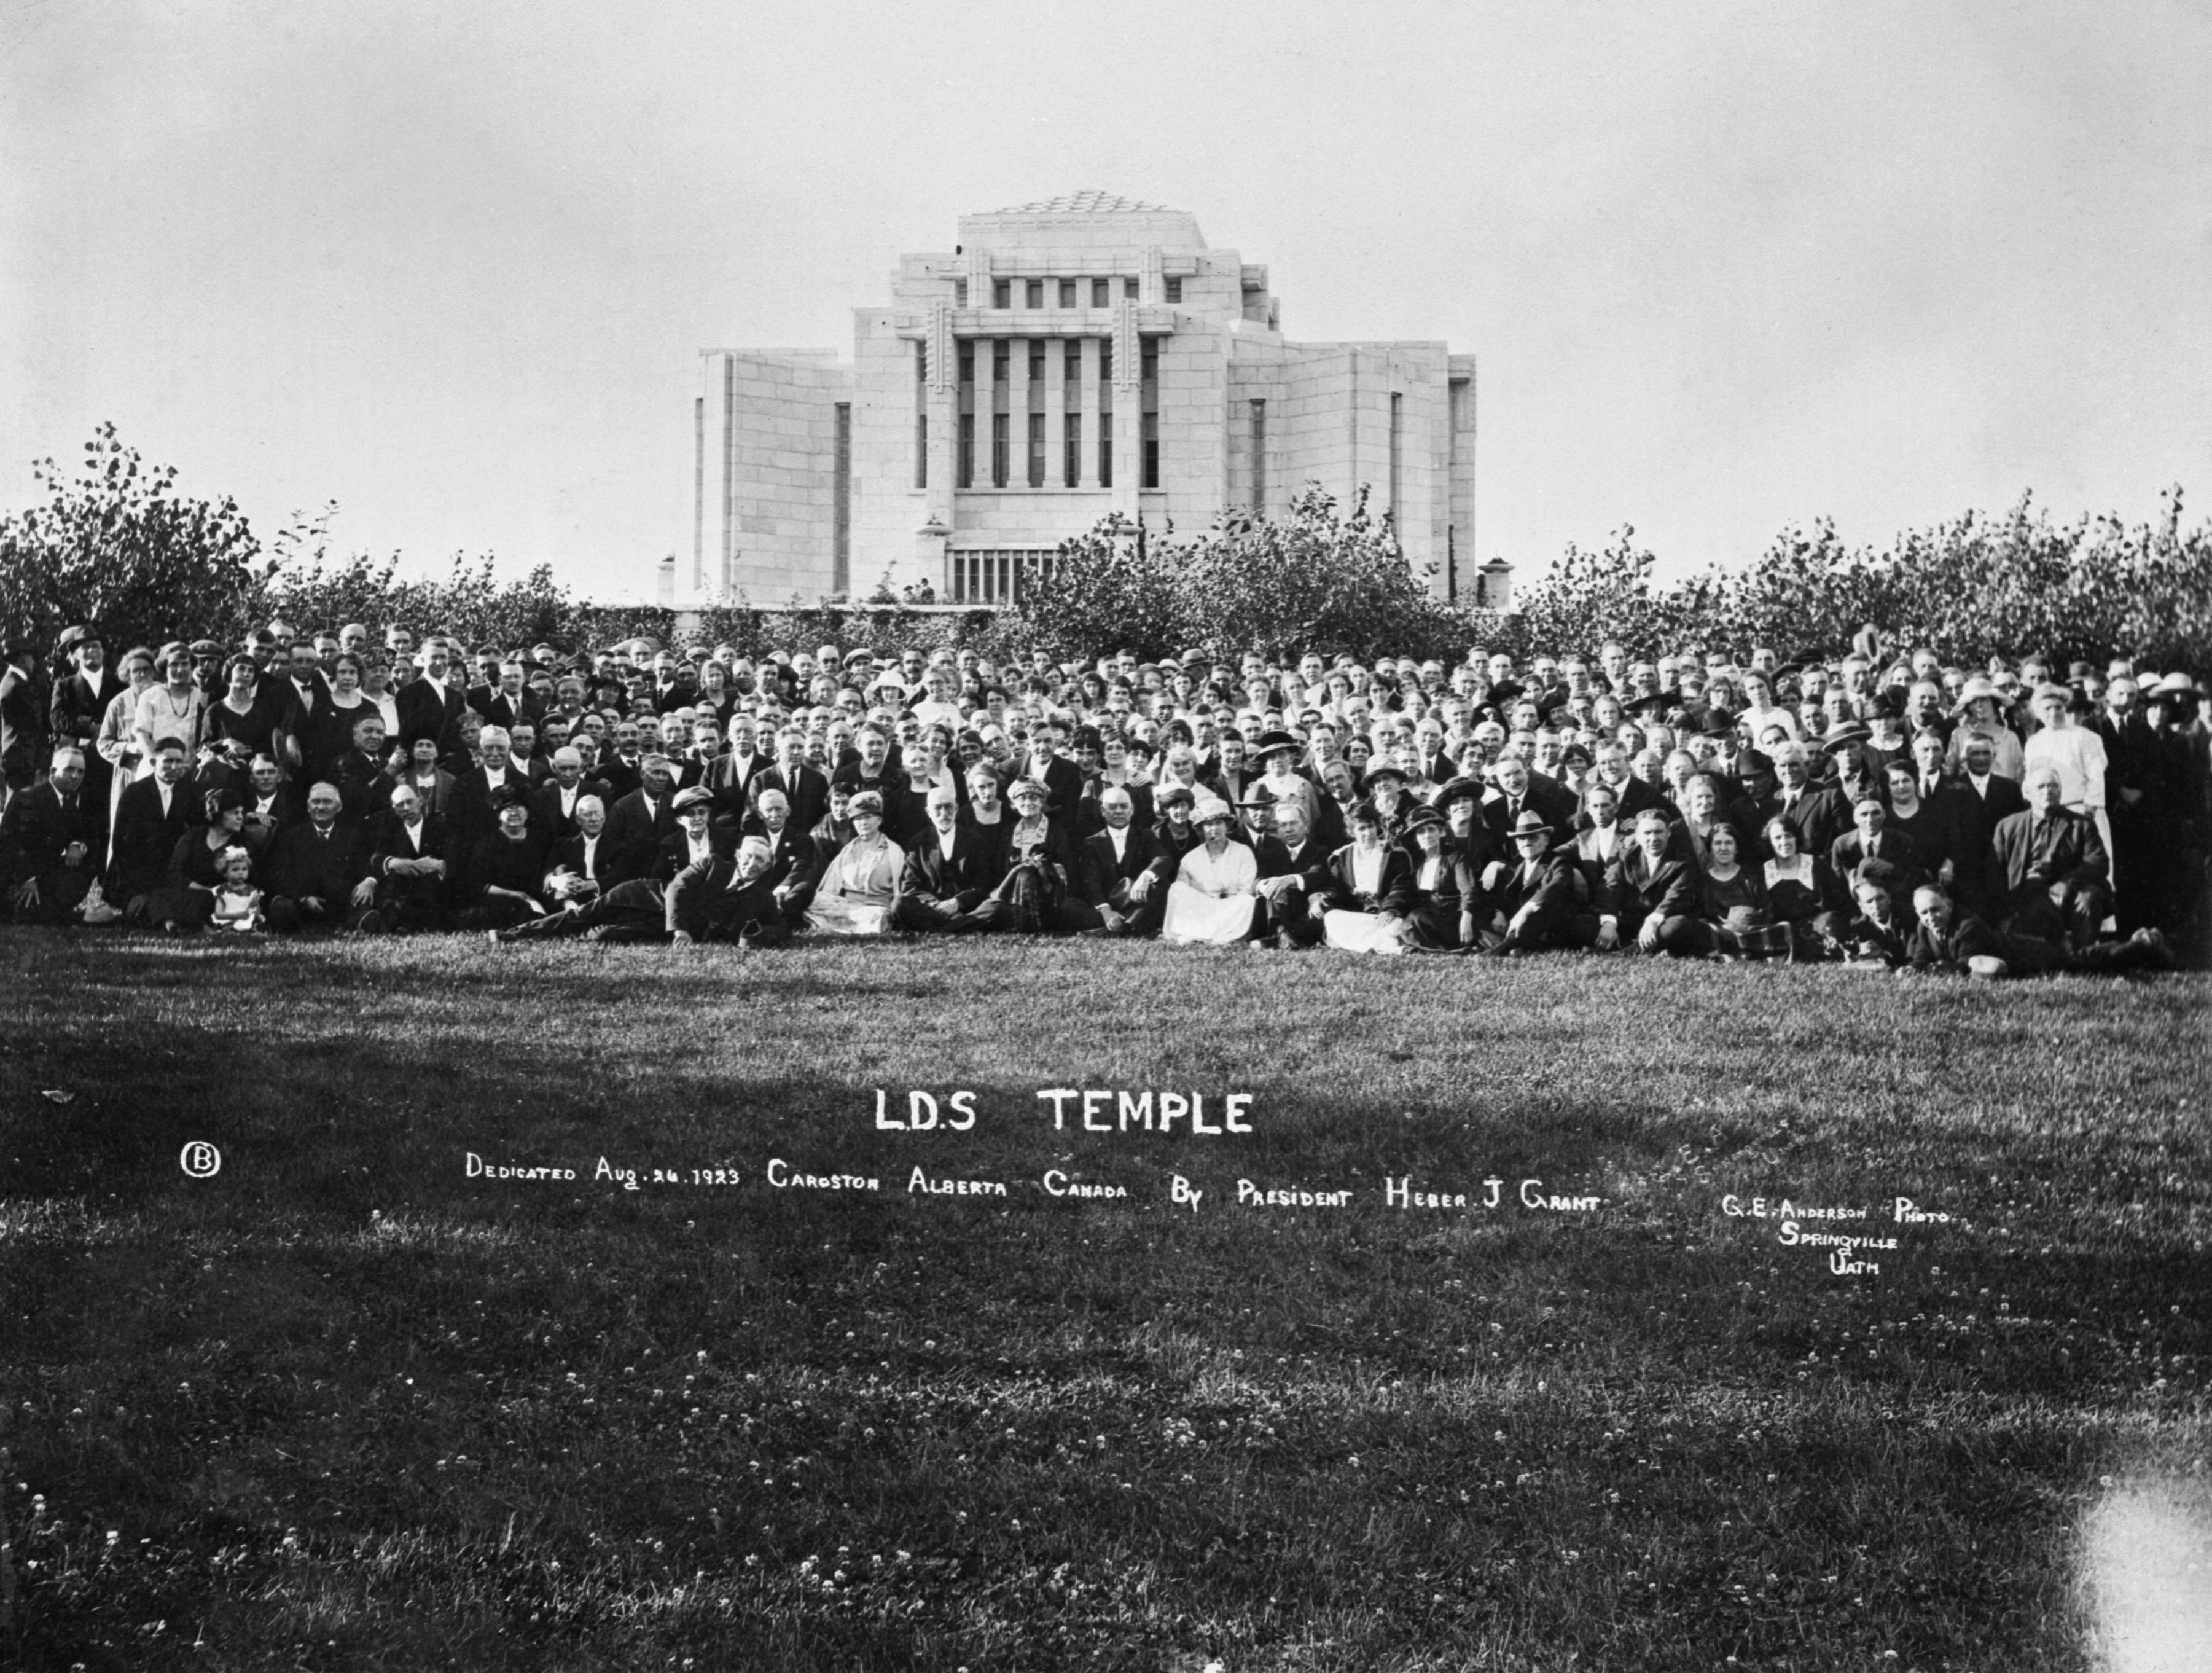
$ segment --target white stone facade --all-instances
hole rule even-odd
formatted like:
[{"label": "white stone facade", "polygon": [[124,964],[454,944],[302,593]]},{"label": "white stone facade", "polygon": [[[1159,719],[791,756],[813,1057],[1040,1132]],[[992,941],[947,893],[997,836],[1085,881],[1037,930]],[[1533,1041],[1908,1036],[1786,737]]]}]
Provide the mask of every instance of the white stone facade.
[{"label": "white stone facade", "polygon": [[927,580],[941,601],[1003,601],[1022,571],[1111,511],[1197,531],[1231,507],[1279,514],[1304,484],[1317,482],[1345,503],[1365,484],[1371,513],[1391,512],[1409,561],[1441,596],[1479,604],[1485,581],[1474,562],[1475,360],[1437,342],[1295,343],[1285,338],[1266,268],[1206,245],[1192,216],[1091,192],[961,220],[954,252],[902,257],[886,305],[855,310],[854,360],[829,350],[706,350],[696,412],[696,550],[678,590],[697,602],[738,595],[765,606]]}]

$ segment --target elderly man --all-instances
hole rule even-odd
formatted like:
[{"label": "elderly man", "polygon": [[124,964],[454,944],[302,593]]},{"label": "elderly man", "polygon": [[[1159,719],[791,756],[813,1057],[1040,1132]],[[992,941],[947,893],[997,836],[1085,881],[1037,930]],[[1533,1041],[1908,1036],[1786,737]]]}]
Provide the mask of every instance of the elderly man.
[{"label": "elderly man", "polygon": [[1469,899],[1476,925],[1476,941],[1486,955],[1511,957],[1550,948],[1586,945],[1594,933],[1583,910],[1586,892],[1573,863],[1571,848],[1559,841],[1557,830],[1535,807],[1524,807],[1507,836],[1516,858],[1490,861],[1475,877],[1479,891]]},{"label": "elderly man", "polygon": [[272,929],[286,931],[360,927],[375,903],[376,884],[369,871],[365,845],[358,828],[340,819],[343,800],[335,785],[325,782],[315,783],[307,793],[306,821],[286,827],[276,838],[268,864],[268,922]]},{"label": "elderly man", "polygon": [[640,757],[640,788],[619,798],[610,808],[608,836],[621,856],[624,873],[634,878],[653,870],[663,843],[677,831],[673,765],[666,756],[656,750]]},{"label": "elderly man", "polygon": [[47,778],[10,799],[0,820],[0,884],[20,922],[56,925],[70,922],[79,912],[100,870],[106,847],[105,806],[95,808],[84,793],[86,751],[71,744],[53,751]]},{"label": "elderly man", "polygon": [[[2027,738],[2024,748],[2023,788],[2027,774],[2045,765],[2059,773],[2063,806],[2093,821],[2107,860],[2108,880],[2112,867],[2113,836],[2106,806],[2109,763],[2103,739],[2097,731],[2075,724],[2072,712],[2073,693],[2064,686],[2046,684],[2035,689],[2030,708],[2040,728]],[[2112,902],[2107,886],[2106,906],[2109,914]]]},{"label": "elderly man", "polygon": [[575,811],[580,800],[589,796],[605,803],[608,792],[604,783],[586,779],[582,751],[570,745],[553,751],[550,778],[528,797],[532,824],[556,844],[574,835],[579,826]]},{"label": "elderly man", "polygon": [[1079,846],[1074,885],[1081,897],[1100,914],[1101,927],[1085,933],[1107,935],[1149,934],[1158,932],[1164,909],[1167,886],[1176,865],[1151,827],[1136,822],[1134,798],[1127,786],[1108,785],[1097,799],[1103,827],[1084,839]]},{"label": "elderly man", "polygon": [[959,797],[949,783],[937,783],[927,792],[925,806],[930,828],[916,836],[907,855],[904,887],[896,905],[898,927],[918,934],[936,931],[969,933],[988,929],[1005,917],[1007,907],[989,897],[1003,876],[1003,846],[963,818]]},{"label": "elderly man", "polygon": [[428,802],[417,787],[404,782],[392,788],[387,806],[376,822],[368,870],[374,886],[374,905],[355,925],[363,932],[401,934],[440,929],[445,920],[444,903],[451,873],[457,869],[458,856],[449,856],[446,823],[429,811]]},{"label": "elderly man", "polygon": [[2001,929],[2066,943],[2076,952],[2090,945],[2109,910],[2108,859],[2099,829],[2088,817],[2063,805],[2063,786],[2058,768],[2047,761],[2030,767],[2022,785],[2029,807],[1999,822],[1991,841]]},{"label": "elderly man", "polygon": [[768,879],[771,864],[769,842],[757,835],[742,837],[732,855],[687,868],[671,882],[665,892],[665,932],[675,945],[714,941],[731,942],[748,950],[763,950],[781,946],[789,940],[793,930]]},{"label": "elderly man", "polygon": [[2024,976],[2070,970],[2100,973],[2170,967],[2174,960],[2160,931],[2146,927],[2124,942],[2095,944],[2072,954],[2062,945],[2028,935],[1996,931],[1978,915],[1960,909],[1941,885],[1927,883],[1914,892],[1913,903],[1917,922],[1905,944],[1906,958],[1915,970],[1966,973],[1976,958],[1997,959],[1999,965],[1990,975]]}]

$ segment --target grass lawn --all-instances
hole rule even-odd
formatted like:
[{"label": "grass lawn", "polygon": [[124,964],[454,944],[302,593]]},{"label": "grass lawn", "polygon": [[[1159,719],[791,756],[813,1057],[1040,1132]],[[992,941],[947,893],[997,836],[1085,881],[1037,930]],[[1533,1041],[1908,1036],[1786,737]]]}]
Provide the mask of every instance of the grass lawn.
[{"label": "grass lawn", "polygon": [[[225,944],[0,932],[0,1664],[62,1668],[1176,1668],[2047,1669],[2091,1666],[2098,1649],[2084,1529],[2114,1494],[2154,1487],[2205,1509],[2212,979],[1999,984],[1618,960],[1365,961],[1081,943],[811,947],[768,955],[442,941]],[[1079,1098],[1054,1129],[1050,1087],[1201,1094],[1209,1128],[1239,1092],[1247,1134],[1085,1129]],[[1783,1199],[1798,1232],[1895,1239],[1839,1275],[1830,1247],[1784,1243]],[[877,1090],[895,1117],[919,1089],[941,1102],[936,1130],[879,1130]],[[1261,1192],[1350,1193],[1338,1208],[1238,1203],[1240,1179]],[[574,1169],[574,1181],[471,1176],[486,1166]],[[185,1176],[187,1141],[220,1147],[218,1175]],[[879,1189],[770,1186],[788,1177],[875,1178]],[[1044,1177],[1127,1196],[1051,1195]]]}]

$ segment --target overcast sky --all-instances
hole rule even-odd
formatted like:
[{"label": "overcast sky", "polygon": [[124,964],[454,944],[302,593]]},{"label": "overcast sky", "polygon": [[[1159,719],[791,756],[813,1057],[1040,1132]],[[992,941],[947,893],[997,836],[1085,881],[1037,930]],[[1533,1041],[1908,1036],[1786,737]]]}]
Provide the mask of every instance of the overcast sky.
[{"label": "overcast sky", "polygon": [[2074,4],[1474,3],[737,4],[0,0],[0,505],[28,502],[33,458],[72,455],[100,419],[205,496],[234,495],[263,532],[333,499],[338,544],[439,566],[457,549],[538,563],[589,596],[648,595],[653,563],[691,544],[691,409],[702,346],[851,346],[850,309],[882,301],[899,252],[951,248],[957,216],[1094,187],[1192,210],[1212,243],[1267,265],[1293,338],[1439,338],[1480,356],[1478,551],[1534,570],[1628,521],[1672,569],[1748,559],[1786,522],[1830,514],[1854,541],[2034,492],[2055,508],[2148,517],[2177,479],[2212,503],[2212,4],[2164,0]]}]

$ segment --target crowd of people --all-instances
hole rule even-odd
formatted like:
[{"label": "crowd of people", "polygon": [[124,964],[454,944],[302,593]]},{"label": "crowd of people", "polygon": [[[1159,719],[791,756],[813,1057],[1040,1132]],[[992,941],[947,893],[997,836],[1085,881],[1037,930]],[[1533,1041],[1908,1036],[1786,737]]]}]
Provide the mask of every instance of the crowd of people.
[{"label": "crowd of people", "polygon": [[1477,647],[1461,663],[1193,652],[1155,663],[1123,654],[1084,664],[833,648],[749,659],[726,647],[479,648],[402,628],[298,632],[280,621],[240,644],[180,641],[110,654],[94,629],[72,628],[53,650],[13,646],[0,669],[0,903],[18,924],[138,925],[168,933],[475,931],[495,943],[557,937],[775,947],[794,938],[1026,933],[1377,953],[1527,955],[1555,949],[2009,973],[2154,967],[2204,954],[2212,757],[2197,686],[2185,672],[2023,660],[1962,668],[1868,630],[1839,657],[1705,648],[1639,661],[1615,644],[1516,660]]}]

